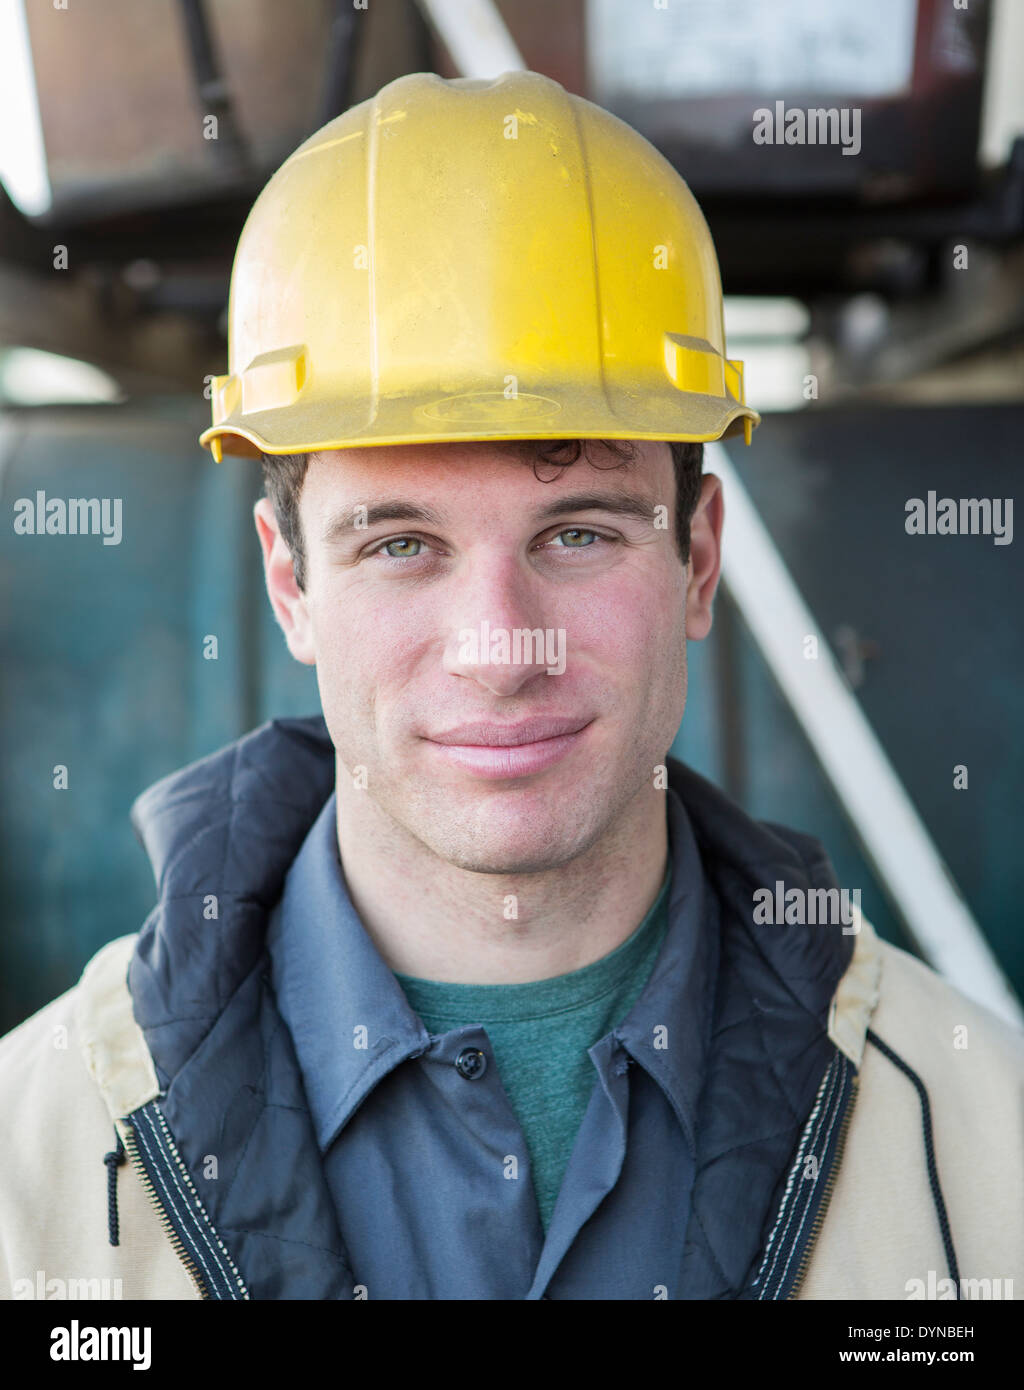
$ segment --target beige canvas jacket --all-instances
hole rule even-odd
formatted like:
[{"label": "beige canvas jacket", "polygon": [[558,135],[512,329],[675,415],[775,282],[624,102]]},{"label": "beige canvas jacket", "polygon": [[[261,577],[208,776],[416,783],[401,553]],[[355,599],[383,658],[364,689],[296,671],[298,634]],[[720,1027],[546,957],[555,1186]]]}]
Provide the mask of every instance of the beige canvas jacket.
[{"label": "beige canvas jacket", "polygon": [[[831,1189],[794,1295],[802,1299],[929,1299],[954,1297],[929,1174],[920,1103],[914,1082],[867,1038],[869,1028],[917,1073],[929,1098],[935,1165],[959,1267],[962,1297],[1024,1298],[1024,1038],[910,956],[883,943],[863,918],[853,959],[832,1000],[829,1034],[859,1072]],[[110,1245],[101,1164],[113,1145],[115,1122],[131,1151],[132,1135],[120,1118],[157,1096],[159,1088],[150,1054],[134,1018],[125,976],[136,938],[128,935],[105,946],[90,962],[78,984],[0,1040],[0,1297],[192,1299],[202,1296],[164,1220],[133,1163],[116,1170],[121,1244]]]}]

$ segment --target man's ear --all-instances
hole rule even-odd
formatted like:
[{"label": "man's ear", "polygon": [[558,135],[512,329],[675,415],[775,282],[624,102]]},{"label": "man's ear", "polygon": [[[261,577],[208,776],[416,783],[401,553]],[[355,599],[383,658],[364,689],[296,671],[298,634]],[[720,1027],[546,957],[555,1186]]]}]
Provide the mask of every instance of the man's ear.
[{"label": "man's ear", "polygon": [[686,605],[686,637],[691,640],[700,640],[707,636],[712,626],[712,604],[719,580],[721,561],[721,538],[724,519],[724,502],[720,480],[714,474],[705,474],[702,479],[701,494],[692,519],[689,572]]},{"label": "man's ear", "polygon": [[315,651],[310,617],[306,597],[296,583],[292,556],[280,532],[271,501],[264,495],[254,504],[254,518],[263,556],[267,592],[277,620],[284,633],[289,650],[296,660],[306,665],[315,665]]}]

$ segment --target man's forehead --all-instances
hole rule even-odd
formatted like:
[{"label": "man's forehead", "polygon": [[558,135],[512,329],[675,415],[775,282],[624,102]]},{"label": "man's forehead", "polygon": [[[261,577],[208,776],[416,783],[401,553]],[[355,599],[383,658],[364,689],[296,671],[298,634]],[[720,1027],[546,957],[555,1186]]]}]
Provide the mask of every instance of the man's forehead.
[{"label": "man's forehead", "polygon": [[559,470],[574,460],[604,469],[624,464],[627,470],[645,471],[656,466],[660,457],[670,457],[667,443],[638,440],[602,441],[598,440],[551,439],[517,440],[441,441],[433,443],[357,446],[338,449],[314,451],[309,454],[309,466],[324,474],[336,475],[342,470],[348,473],[389,470],[409,472],[453,468],[507,466],[513,463],[533,462]]},{"label": "man's forehead", "polygon": [[[321,486],[313,488],[320,532],[325,542],[384,521],[404,521],[443,526],[452,523],[466,508],[466,468],[477,468],[479,477],[506,488],[508,496],[530,521],[552,520],[566,511],[599,510],[626,518],[652,520],[654,506],[669,499],[655,495],[662,490],[659,450],[669,451],[665,445],[640,446],[632,440],[633,457],[626,460],[588,440],[590,456],[582,452],[576,462],[563,466],[572,455],[542,458],[529,447],[510,448],[506,441],[497,442],[419,446],[378,446],[362,449],[327,451],[309,460]],[[558,441],[541,441],[548,449]],[[516,484],[509,488],[510,469]]]}]

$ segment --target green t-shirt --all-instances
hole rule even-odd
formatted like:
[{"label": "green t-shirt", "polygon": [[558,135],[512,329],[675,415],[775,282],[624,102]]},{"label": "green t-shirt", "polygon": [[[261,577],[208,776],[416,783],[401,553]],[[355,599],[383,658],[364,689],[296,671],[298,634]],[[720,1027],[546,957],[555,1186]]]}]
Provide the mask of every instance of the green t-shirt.
[{"label": "green t-shirt", "polygon": [[670,864],[656,902],[630,937],[611,953],[579,970],[541,981],[503,985],[476,985],[425,980],[394,972],[409,1002],[431,1034],[440,1035],[462,1026],[483,1026],[490,1041],[501,1082],[525,1135],[543,1228],[546,1234],[568,1161],[597,1076],[587,1050],[623,1021],[650,978],[669,924],[667,910],[671,877]]}]

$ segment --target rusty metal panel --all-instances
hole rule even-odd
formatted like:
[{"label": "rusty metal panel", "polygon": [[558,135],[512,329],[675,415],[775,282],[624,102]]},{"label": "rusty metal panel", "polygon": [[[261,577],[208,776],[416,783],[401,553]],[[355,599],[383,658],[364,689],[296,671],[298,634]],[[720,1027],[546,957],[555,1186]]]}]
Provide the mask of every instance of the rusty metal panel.
[{"label": "rusty metal panel", "polygon": [[[176,0],[106,0],[100,5],[73,4],[57,10],[51,0],[26,0],[26,14],[55,214],[85,198],[103,207],[180,200],[183,192],[219,182],[223,175],[223,146],[204,135],[205,110],[194,74],[182,5]],[[332,7],[330,0],[207,0],[205,8],[217,61],[252,165],[272,167],[315,127]]]}]

